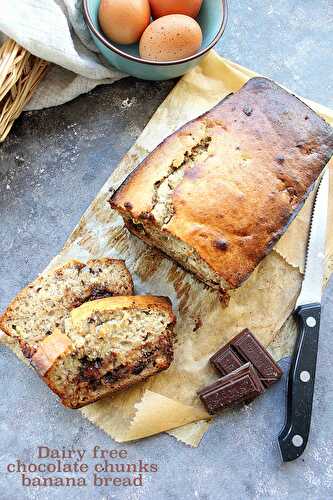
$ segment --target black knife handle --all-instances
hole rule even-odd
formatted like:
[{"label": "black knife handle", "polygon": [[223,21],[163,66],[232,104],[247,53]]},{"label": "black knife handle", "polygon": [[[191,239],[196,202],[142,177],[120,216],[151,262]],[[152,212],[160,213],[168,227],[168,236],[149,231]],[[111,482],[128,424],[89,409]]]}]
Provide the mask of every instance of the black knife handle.
[{"label": "black knife handle", "polygon": [[284,462],[292,461],[299,457],[305,450],[307,443],[310,429],[313,398],[319,335],[321,305],[316,303],[298,307],[294,313],[297,317],[299,330],[289,374],[287,396],[287,409],[285,425],[278,438],[280,448],[282,456]]}]

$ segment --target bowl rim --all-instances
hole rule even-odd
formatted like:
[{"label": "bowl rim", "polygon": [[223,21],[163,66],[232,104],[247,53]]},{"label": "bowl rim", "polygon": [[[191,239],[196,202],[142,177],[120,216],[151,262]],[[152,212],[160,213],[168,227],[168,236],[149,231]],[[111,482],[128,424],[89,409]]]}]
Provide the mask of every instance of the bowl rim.
[{"label": "bowl rim", "polygon": [[110,50],[127,59],[142,64],[148,64],[154,66],[171,66],[186,63],[196,59],[204,55],[215,46],[222,36],[226,27],[228,19],[228,0],[220,0],[223,10],[223,14],[218,32],[208,46],[191,56],[181,59],[177,59],[173,61],[154,61],[134,56],[123,51],[111,43],[107,38],[103,36],[101,32],[97,30],[92,21],[88,7],[88,0],[83,0],[83,12],[85,21],[88,27],[99,40],[104,45]]}]

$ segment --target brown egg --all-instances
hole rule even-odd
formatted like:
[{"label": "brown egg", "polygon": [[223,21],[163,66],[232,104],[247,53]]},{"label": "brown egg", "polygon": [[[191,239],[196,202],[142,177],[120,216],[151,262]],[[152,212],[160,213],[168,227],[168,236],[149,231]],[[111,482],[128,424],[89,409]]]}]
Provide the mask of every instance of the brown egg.
[{"label": "brown egg", "polygon": [[156,20],[149,25],[144,32],[141,38],[139,48],[141,58],[157,61],[169,61],[186,58],[196,53],[200,48],[202,41],[202,34],[200,26],[195,20],[188,16],[177,14],[162,17]]},{"label": "brown egg", "polygon": [[150,0],[150,3],[152,14],[155,19],[165,15],[176,14],[183,14],[195,18],[198,14],[200,10],[203,0]]},{"label": "brown egg", "polygon": [[99,22],[104,34],[114,42],[122,44],[131,44],[137,42],[148,25],[150,21],[150,8],[148,0],[101,0],[99,10]]}]

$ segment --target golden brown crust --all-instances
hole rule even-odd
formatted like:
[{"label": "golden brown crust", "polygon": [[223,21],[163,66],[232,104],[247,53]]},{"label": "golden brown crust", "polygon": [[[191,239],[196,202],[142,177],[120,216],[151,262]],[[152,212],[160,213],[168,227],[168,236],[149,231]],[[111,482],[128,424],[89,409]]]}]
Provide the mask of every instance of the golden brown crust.
[{"label": "golden brown crust", "polygon": [[195,162],[185,166],[184,176],[172,193],[172,216],[160,226],[164,234],[174,237],[190,246],[230,288],[236,288],[247,278],[284,232],[302,205],[308,193],[333,153],[333,133],[331,127],[302,102],[269,80],[262,78],[253,78],[236,94],[230,96],[202,117],[189,123],[162,143],[128,178],[111,199],[111,206],[124,216],[132,218],[136,223],[157,224],[152,213],[156,202],[156,188],[162,180],[168,177],[171,163],[175,168],[179,162],[173,163],[174,158],[182,157],[189,148],[192,138],[196,137],[197,142],[205,138],[209,138],[208,154],[203,163]]},{"label": "golden brown crust", "polygon": [[47,373],[52,367],[59,357],[67,355],[75,348],[67,336],[57,329],[53,333],[45,338],[39,345],[36,351],[31,358],[31,364],[41,376],[45,377]]},{"label": "golden brown crust", "polygon": [[136,296],[118,296],[105,298],[82,304],[81,306],[71,311],[71,315],[72,325],[75,326],[81,321],[85,321],[93,312],[112,311],[138,308],[145,309],[156,309],[162,310],[168,313],[171,322],[175,323],[175,316],[172,310],[172,305],[170,299],[167,297],[146,295],[142,296],[138,295]]}]

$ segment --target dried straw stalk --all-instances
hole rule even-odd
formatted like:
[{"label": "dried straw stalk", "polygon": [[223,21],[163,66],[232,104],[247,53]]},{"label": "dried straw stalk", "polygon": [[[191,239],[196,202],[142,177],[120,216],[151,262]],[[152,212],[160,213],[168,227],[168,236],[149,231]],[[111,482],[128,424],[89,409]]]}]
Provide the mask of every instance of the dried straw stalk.
[{"label": "dried straw stalk", "polygon": [[36,87],[45,74],[48,63],[31,54],[11,39],[7,39],[0,48],[0,142],[3,142],[7,136],[15,120],[21,113],[25,105],[31,98]]}]

